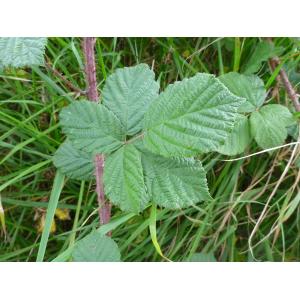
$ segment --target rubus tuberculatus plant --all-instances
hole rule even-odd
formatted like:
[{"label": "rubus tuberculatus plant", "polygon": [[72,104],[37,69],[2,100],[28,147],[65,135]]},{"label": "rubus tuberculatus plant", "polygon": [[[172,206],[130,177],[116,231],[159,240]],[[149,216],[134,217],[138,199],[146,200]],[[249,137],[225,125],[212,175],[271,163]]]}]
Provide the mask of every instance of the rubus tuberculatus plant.
[{"label": "rubus tuberculatus plant", "polygon": [[[265,105],[267,93],[264,81],[254,74],[259,70],[262,63],[279,50],[268,43],[259,43],[241,74],[233,72],[225,74],[217,78],[208,74],[197,74],[193,77],[170,85],[159,94],[159,86],[152,71],[145,64],[118,70],[108,78],[101,96],[102,104],[95,103],[98,99],[93,99],[88,97],[88,85],[85,91],[74,89],[79,94],[84,94],[94,103],[83,100],[77,101],[61,111],[61,123],[68,139],[61,145],[54,157],[54,162],[63,173],[72,178],[87,180],[93,180],[95,167],[94,158],[96,154],[104,154],[105,158],[104,181],[106,197],[123,210],[134,213],[122,214],[121,218],[126,218],[139,213],[152,202],[154,203],[149,220],[150,235],[155,246],[151,225],[156,224],[156,218],[151,217],[157,205],[171,209],[183,208],[211,198],[202,166],[198,154],[214,151],[227,155],[236,155],[244,152],[254,139],[261,148],[269,149],[283,144],[295,121],[289,109],[270,98]],[[35,66],[32,71],[42,73],[36,66],[43,65],[46,38],[0,38],[0,71],[6,72],[5,68]],[[112,230],[114,221],[107,226],[103,226],[75,243],[72,255],[75,261],[120,261],[120,253],[115,242],[105,235]],[[61,184],[53,185],[54,192],[59,185],[63,189],[64,177],[58,172]],[[72,98],[67,93],[63,95],[72,102]],[[270,48],[274,53],[260,50]],[[53,70],[50,63],[46,65],[48,69]],[[257,59],[258,54],[263,54],[262,59]],[[54,76],[59,76],[59,72],[54,72]],[[72,91],[72,86],[65,84]],[[50,211],[51,197],[48,210]]]},{"label": "rubus tuberculatus plant", "polygon": [[145,63],[136,66],[119,69],[108,78],[103,89],[101,104],[83,100],[75,102],[63,109],[60,114],[60,123],[67,138],[54,155],[54,163],[61,172],[74,179],[89,180],[93,178],[94,170],[93,157],[100,153],[105,155],[104,174],[104,188],[106,197],[123,211],[139,213],[152,201],[162,207],[173,209],[184,208],[202,201],[211,199],[207,184],[205,171],[200,161],[193,157],[199,154],[218,150],[228,137],[238,115],[238,109],[246,99],[234,95],[215,75],[199,73],[192,77],[170,85],[159,94],[159,85],[155,80],[155,74]]}]

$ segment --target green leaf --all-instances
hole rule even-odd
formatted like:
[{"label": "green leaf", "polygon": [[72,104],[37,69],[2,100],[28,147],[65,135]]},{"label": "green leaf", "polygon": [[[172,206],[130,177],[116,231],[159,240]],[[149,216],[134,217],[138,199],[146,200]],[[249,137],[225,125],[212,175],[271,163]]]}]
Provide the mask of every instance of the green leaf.
[{"label": "green leaf", "polygon": [[288,135],[289,135],[296,141],[298,140],[299,134],[299,126],[297,122],[296,123],[288,127],[287,128]]},{"label": "green leaf", "polygon": [[89,180],[93,178],[94,172],[94,167],[92,155],[80,150],[76,149],[68,139],[62,144],[60,145],[53,158],[54,165],[64,174],[70,178],[74,179],[83,180]]},{"label": "green leaf", "polygon": [[90,153],[109,153],[121,146],[125,138],[124,132],[120,122],[113,113],[108,110],[105,106],[89,101],[81,101],[75,102],[63,109],[60,114],[60,122],[64,132],[72,142],[75,148]]},{"label": "green leaf", "polygon": [[152,101],[158,97],[159,85],[155,80],[155,74],[149,67],[147,64],[140,64],[133,67],[128,67],[116,70],[114,74],[110,75],[106,81],[102,94],[103,104],[117,116],[121,122],[127,135],[132,135],[138,132],[142,129],[142,122],[144,115]]},{"label": "green leaf", "polygon": [[171,209],[175,209],[184,208],[202,201],[211,199],[208,189],[205,171],[202,166],[200,161],[197,161],[192,158],[176,158],[168,159],[161,156],[155,155],[147,151],[142,154],[142,160],[145,176],[145,180],[148,191],[152,200],[159,205]]},{"label": "green leaf", "polygon": [[42,262],[44,258],[51,229],[51,228],[54,218],[55,213],[62,190],[63,189],[65,176],[58,171],[57,171],[55,176],[53,185],[47,209],[47,213],[46,215],[44,227],[40,242],[36,261],[38,262]]},{"label": "green leaf", "polygon": [[144,209],[149,199],[146,194],[141,159],[141,154],[133,144],[127,144],[116,151],[106,159],[104,169],[104,187],[107,197],[116,205],[120,207],[123,211],[127,211],[137,213]]},{"label": "green leaf", "polygon": [[271,57],[280,55],[283,52],[284,48],[282,47],[277,47],[270,43],[265,41],[262,41],[257,44],[254,51],[250,57],[243,70],[243,73],[248,74],[252,74],[257,72],[260,68],[262,63],[266,61]]},{"label": "green leaf", "polygon": [[75,262],[121,262],[120,256],[120,252],[116,243],[111,238],[100,233],[96,231],[94,231],[81,240],[75,243],[73,252],[72,257]]},{"label": "green leaf", "polygon": [[241,153],[244,152],[244,151],[251,141],[250,126],[249,122],[247,117],[243,115],[238,115],[238,116],[232,131],[229,135],[224,144],[218,150],[218,152],[223,154],[226,155],[236,155]]},{"label": "green leaf", "polygon": [[168,86],[151,105],[145,116],[144,122],[145,134],[144,142],[147,148],[151,151],[166,157],[177,156],[192,156],[200,152],[207,152],[215,150],[223,143],[234,125],[237,110],[244,100],[234,95],[217,79],[212,75],[199,73],[193,77]]},{"label": "green leaf", "polygon": [[8,66],[15,67],[20,67],[36,65],[44,65],[44,55],[47,38],[36,38],[32,37],[28,38],[18,37],[9,38],[0,38],[0,61],[3,66],[8,67]]},{"label": "green leaf", "polygon": [[265,149],[275,147],[283,144],[287,136],[287,131],[286,127],[290,126],[295,122],[293,116],[287,108],[281,105],[277,104],[270,104],[264,106],[258,111],[253,112],[250,118],[251,134],[255,139],[259,146]]},{"label": "green leaf", "polygon": [[216,258],[215,258],[213,253],[207,253],[201,252],[199,253],[195,253],[186,261],[191,262],[216,262]]},{"label": "green leaf", "polygon": [[258,76],[254,75],[248,75],[240,74],[235,72],[231,72],[223,75],[219,77],[219,80],[234,94],[238,96],[247,99],[240,107],[238,111],[241,112],[251,112],[255,110],[260,107],[263,103],[266,97],[266,92],[264,87],[264,83]]}]

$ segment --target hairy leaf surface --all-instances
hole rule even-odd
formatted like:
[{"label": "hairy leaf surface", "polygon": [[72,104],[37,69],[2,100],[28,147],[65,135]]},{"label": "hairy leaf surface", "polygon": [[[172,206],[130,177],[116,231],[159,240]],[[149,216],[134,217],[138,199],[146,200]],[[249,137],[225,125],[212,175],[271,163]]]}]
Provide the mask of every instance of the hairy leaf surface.
[{"label": "hairy leaf surface", "polygon": [[127,135],[132,135],[138,132],[142,129],[142,122],[144,115],[152,101],[158,97],[159,85],[155,80],[155,73],[145,64],[140,64],[136,66],[117,69],[115,73],[108,77],[105,84],[102,95],[103,99],[103,104],[117,116],[121,122],[125,130]]},{"label": "hairy leaf surface", "polygon": [[80,150],[76,149],[69,140],[67,140],[60,145],[53,158],[54,165],[64,174],[70,178],[81,180],[89,180],[93,178],[94,172],[94,167],[92,155]]},{"label": "hairy leaf surface", "polygon": [[291,125],[295,122],[292,115],[289,110],[285,107],[281,105],[275,104],[271,104],[264,106],[258,111],[253,112],[250,117],[251,131],[252,136],[254,137],[259,146],[265,149],[275,147],[283,144],[287,136],[287,129],[286,127]]},{"label": "hairy leaf surface", "polygon": [[74,249],[72,255],[74,261],[77,262],[121,262],[120,256],[120,252],[118,247],[116,243],[111,238],[100,233],[96,231],[94,231],[76,243],[75,242]]},{"label": "hairy leaf surface", "polygon": [[171,209],[175,209],[184,208],[202,201],[211,199],[208,189],[205,171],[200,162],[195,160],[192,158],[172,158],[168,159],[161,156],[155,155],[145,151],[142,155],[142,160],[145,176],[145,180],[149,194],[152,200],[159,205]]},{"label": "hairy leaf surface", "polygon": [[23,37],[4,37],[0,39],[0,61],[3,66],[20,67],[36,65],[40,65],[44,64],[44,55],[47,38]]},{"label": "hairy leaf surface", "polygon": [[119,149],[108,157],[105,162],[104,173],[104,182],[105,192],[107,196],[115,205],[119,206],[122,210],[137,213],[144,209],[149,199],[147,196],[144,182],[142,165],[141,160],[141,154],[133,144],[127,144]]},{"label": "hairy leaf surface", "polygon": [[218,150],[218,152],[223,154],[226,155],[236,155],[241,153],[244,152],[244,151],[251,141],[250,126],[249,122],[247,117],[243,115],[238,115],[232,131],[229,135],[225,142]]},{"label": "hairy leaf surface", "polygon": [[124,131],[120,122],[115,115],[104,106],[90,101],[79,101],[73,103],[61,111],[60,116],[60,122],[64,132],[72,142],[75,148],[91,153],[108,153],[120,147],[125,139]]},{"label": "hairy leaf surface", "polygon": [[230,72],[219,77],[219,80],[234,94],[238,96],[246,99],[246,101],[242,104],[238,110],[240,112],[251,112],[255,110],[260,107],[263,103],[266,97],[266,92],[264,87],[264,83],[258,76],[252,75],[245,75],[234,72]]},{"label": "hairy leaf surface", "polygon": [[236,116],[237,109],[243,103],[244,99],[234,95],[217,79],[212,75],[199,73],[193,77],[168,86],[151,105],[148,111],[146,112],[144,121],[145,137],[144,141],[147,148],[153,152],[167,157],[176,156],[192,156],[200,152],[207,152],[215,150],[224,142],[228,134],[232,129]]}]

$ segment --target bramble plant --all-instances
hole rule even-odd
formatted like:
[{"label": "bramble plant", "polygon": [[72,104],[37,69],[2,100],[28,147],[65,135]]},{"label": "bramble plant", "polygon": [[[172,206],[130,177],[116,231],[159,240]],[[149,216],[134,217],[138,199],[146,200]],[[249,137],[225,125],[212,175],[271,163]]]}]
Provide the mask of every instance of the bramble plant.
[{"label": "bramble plant", "polygon": [[99,153],[105,154],[104,177],[104,188],[107,198],[124,211],[139,213],[152,201],[160,206],[172,209],[184,208],[210,198],[205,173],[200,161],[193,158],[196,154],[216,151],[223,144],[234,125],[238,109],[245,99],[233,95],[214,75],[200,73],[191,78],[169,85],[164,92],[158,93],[159,86],[154,78],[154,74],[145,63],[132,67],[120,69],[107,79],[102,95],[102,104],[86,101],[75,102],[60,112],[60,123],[67,138],[55,154],[54,163],[63,173],[71,178],[86,180],[91,179],[94,173],[93,156]]},{"label": "bramble plant", "polygon": [[[60,114],[60,123],[68,139],[63,143],[54,156],[54,165],[71,178],[90,181],[94,173],[93,156],[98,153],[104,153],[106,158],[104,168],[104,186],[106,196],[124,211],[139,213],[152,201],[160,206],[172,209],[184,208],[210,198],[204,170],[200,161],[194,158],[197,154],[215,151],[229,155],[241,154],[248,145],[253,137],[262,148],[274,147],[282,144],[288,135],[286,127],[294,123],[293,116],[286,107],[276,104],[269,104],[258,110],[265,100],[266,94],[262,81],[254,75],[247,76],[236,73],[229,73],[221,76],[220,80],[209,74],[197,74],[193,77],[170,85],[158,95],[159,85],[154,79],[154,74],[147,65],[141,64],[134,67],[119,69],[107,79],[102,95],[102,104],[86,101],[79,101],[63,109]],[[247,116],[241,113],[250,113],[250,124]]]},{"label": "bramble plant", "polygon": [[[288,134],[288,128],[296,123],[288,108],[279,104],[265,104],[267,93],[264,83],[259,77],[252,74],[259,70],[261,63],[283,50],[263,41],[256,49],[243,69],[243,74],[232,72],[216,77],[212,74],[200,73],[169,85],[161,93],[159,84],[155,79],[155,73],[144,63],[135,66],[118,69],[107,78],[101,94],[101,103],[84,100],[74,101],[68,106],[62,109],[59,116],[60,125],[67,138],[56,151],[53,161],[59,172],[72,179],[88,181],[95,179],[95,156],[99,154],[104,155],[104,172],[103,177],[105,197],[122,210],[133,215],[138,214],[151,205],[171,209],[182,209],[212,199],[206,179],[206,173],[199,159],[201,154],[216,152],[226,155],[236,155],[244,153],[253,139],[262,149],[270,149],[284,144]],[[47,38],[0,38],[0,68],[34,66],[43,65]],[[102,226],[77,242],[72,250],[72,256],[74,261],[120,261],[120,254],[117,244],[109,237],[105,235],[113,229],[113,224],[107,227]],[[63,186],[64,177],[60,175],[54,185],[53,199],[57,202]],[[39,251],[41,260],[47,244],[44,244],[45,248]],[[45,236],[46,243],[49,235],[49,229]],[[53,215],[56,206],[51,207]],[[52,220],[49,214],[49,227]],[[154,230],[150,228],[151,238]],[[156,221],[154,212],[152,220]],[[68,253],[64,260],[70,258]]]}]

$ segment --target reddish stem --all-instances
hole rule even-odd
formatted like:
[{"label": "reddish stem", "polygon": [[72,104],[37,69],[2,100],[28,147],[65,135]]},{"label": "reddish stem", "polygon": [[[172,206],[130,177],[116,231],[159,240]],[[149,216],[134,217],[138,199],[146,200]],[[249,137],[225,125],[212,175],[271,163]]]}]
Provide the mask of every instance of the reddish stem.
[{"label": "reddish stem", "polygon": [[110,203],[106,202],[105,200],[104,189],[103,180],[104,160],[104,156],[98,153],[95,157],[95,169],[96,185],[96,189],[98,201],[99,209],[100,224],[102,225],[107,223],[110,221],[111,207]]},{"label": "reddish stem", "polygon": [[85,58],[85,71],[87,83],[87,96],[89,100],[96,102],[98,102],[99,98],[97,89],[96,68],[94,51],[95,41],[96,43],[96,38],[90,37],[85,37],[87,38],[83,38],[83,50]]},{"label": "reddish stem", "polygon": [[[296,111],[300,112],[300,106],[299,97],[296,92],[294,88],[292,86],[284,69],[282,67],[279,72],[280,78],[282,82],[289,97],[292,101]],[[273,70],[279,65],[280,65],[280,61],[278,57],[276,56],[268,60],[270,61],[270,65]],[[272,44],[273,43],[271,38],[266,38],[268,42]]]},{"label": "reddish stem", "polygon": [[[85,58],[85,71],[87,83],[87,95],[88,99],[95,102],[99,102],[99,97],[97,89],[96,68],[94,49],[96,38],[91,37],[83,38],[83,51]],[[97,197],[99,208],[99,216],[101,225],[108,223],[110,220],[111,209],[111,205],[105,201],[104,189],[103,180],[104,160],[104,156],[101,154],[97,154],[95,157],[95,166],[96,188]]]}]

